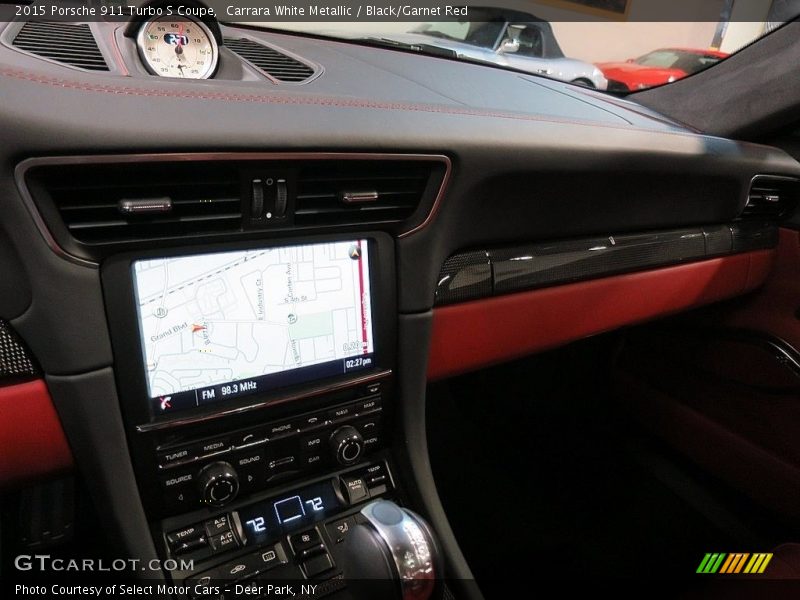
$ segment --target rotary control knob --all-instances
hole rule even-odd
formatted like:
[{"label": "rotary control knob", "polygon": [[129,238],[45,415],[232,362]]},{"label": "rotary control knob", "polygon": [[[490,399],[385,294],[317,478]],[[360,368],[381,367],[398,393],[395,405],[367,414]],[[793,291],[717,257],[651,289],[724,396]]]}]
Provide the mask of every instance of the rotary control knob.
[{"label": "rotary control knob", "polygon": [[363,438],[356,428],[348,425],[338,428],[332,435],[330,439],[330,445],[335,454],[337,461],[342,465],[350,465],[357,461],[361,456],[363,452]]},{"label": "rotary control knob", "polygon": [[234,468],[228,462],[219,461],[210,464],[204,467],[198,475],[197,480],[202,501],[207,504],[214,506],[222,506],[235,498],[239,490],[239,483],[238,476]]}]

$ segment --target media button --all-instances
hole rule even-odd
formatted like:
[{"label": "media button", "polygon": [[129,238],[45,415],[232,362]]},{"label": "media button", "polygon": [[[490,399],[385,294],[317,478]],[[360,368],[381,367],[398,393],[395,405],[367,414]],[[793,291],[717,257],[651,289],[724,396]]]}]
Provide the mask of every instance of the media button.
[{"label": "media button", "polygon": [[231,445],[230,442],[230,438],[226,436],[226,437],[212,439],[197,443],[190,447],[191,452],[201,457],[218,454],[229,450]]}]

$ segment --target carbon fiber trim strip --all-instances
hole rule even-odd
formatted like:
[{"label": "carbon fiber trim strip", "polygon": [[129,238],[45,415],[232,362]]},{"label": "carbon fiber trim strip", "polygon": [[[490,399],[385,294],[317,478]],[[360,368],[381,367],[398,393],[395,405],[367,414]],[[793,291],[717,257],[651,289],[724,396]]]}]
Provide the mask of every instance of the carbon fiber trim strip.
[{"label": "carbon fiber trim strip", "polygon": [[458,254],[449,258],[442,267],[435,297],[435,305],[441,305],[542,287],[666,266],[713,257],[777,247],[778,227],[773,223],[740,222],[735,224],[703,227],[637,234],[630,234],[535,244],[502,249],[487,249]]},{"label": "carbon fiber trim strip", "polygon": [[38,367],[27,349],[17,335],[6,321],[0,320],[0,385],[7,380],[25,379],[37,376],[39,372]]}]

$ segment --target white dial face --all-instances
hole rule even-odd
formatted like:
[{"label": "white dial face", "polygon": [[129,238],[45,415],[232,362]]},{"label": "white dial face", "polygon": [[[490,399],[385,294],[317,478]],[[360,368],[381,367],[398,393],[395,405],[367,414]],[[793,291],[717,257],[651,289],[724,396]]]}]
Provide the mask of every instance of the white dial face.
[{"label": "white dial face", "polygon": [[139,51],[145,64],[150,71],[158,76],[195,79],[204,79],[210,77],[215,70],[218,58],[218,48],[215,39],[205,24],[185,17],[180,19],[168,16],[164,16],[148,21],[143,24],[138,36]]}]

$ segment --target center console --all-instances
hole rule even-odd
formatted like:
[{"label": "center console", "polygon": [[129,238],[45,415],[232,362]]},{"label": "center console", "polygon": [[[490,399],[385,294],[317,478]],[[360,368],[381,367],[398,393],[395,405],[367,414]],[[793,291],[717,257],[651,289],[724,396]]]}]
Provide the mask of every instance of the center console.
[{"label": "center console", "polygon": [[345,583],[351,579],[394,580],[391,593],[401,597],[428,598],[437,572],[435,539],[425,522],[408,509],[390,449],[395,428],[394,389],[396,321],[393,240],[386,233],[320,236],[121,254],[106,260],[101,271],[115,355],[116,375],[138,487],[158,552],[176,568],[169,572],[179,597],[224,596],[249,585],[257,597],[261,583],[279,580],[316,581],[316,593],[354,593]]}]

